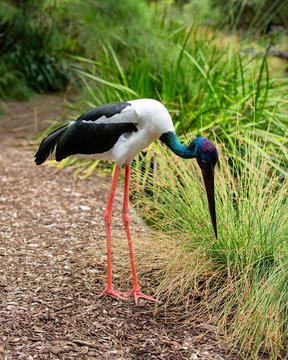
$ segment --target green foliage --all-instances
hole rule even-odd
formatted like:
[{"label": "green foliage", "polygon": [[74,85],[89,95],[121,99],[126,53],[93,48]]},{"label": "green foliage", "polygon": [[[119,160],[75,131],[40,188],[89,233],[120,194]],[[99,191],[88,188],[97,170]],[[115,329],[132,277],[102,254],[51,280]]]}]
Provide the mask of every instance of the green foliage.
[{"label": "green foliage", "polygon": [[194,22],[195,20],[199,23],[217,23],[219,20],[222,13],[222,7],[218,6],[212,6],[211,1],[212,0],[190,0],[189,2],[183,5],[184,15],[187,22],[191,21],[192,18]]},{"label": "green foliage", "polygon": [[[27,0],[23,2],[0,0],[0,64],[4,77],[2,81],[1,97],[17,96],[19,98],[24,98],[28,96],[27,87],[37,92],[58,91],[64,90],[69,82],[77,81],[67,69],[67,54],[84,55],[94,58],[100,58],[99,49],[103,43],[112,43],[119,52],[125,42],[136,42],[141,26],[139,19],[145,24],[145,17],[147,12],[146,3],[142,1],[136,2],[132,0],[114,1],[89,1],[75,0],[71,1],[45,0]],[[17,90],[17,80],[19,86]]]},{"label": "green foliage", "polygon": [[[146,62],[152,67],[148,70],[159,72],[159,68],[164,67],[163,72],[165,83],[157,76],[148,84],[144,78],[147,74],[143,73],[139,80],[146,86],[153,87],[159,90],[159,81],[164,86],[171,87],[170,69],[166,65],[166,58],[171,56],[168,62],[174,74],[177,73],[177,86],[185,79],[183,54],[175,49],[176,45],[183,46],[187,24],[198,22],[212,22],[220,16],[224,25],[231,23],[230,18],[231,12],[246,14],[246,8],[257,5],[239,1],[227,2],[222,11],[221,2],[202,1],[194,0],[181,7],[175,8],[171,2],[152,2],[128,0],[119,1],[113,0],[105,1],[63,0],[27,0],[22,2],[16,1],[0,0],[0,63],[4,76],[2,83],[1,97],[10,96],[14,93],[19,97],[27,97],[25,86],[37,92],[63,90],[69,82],[78,80],[67,70],[68,54],[85,57],[99,61],[106,57],[102,44],[112,46],[124,71],[131,70],[132,62],[139,62],[142,69]],[[263,28],[261,19],[269,19],[276,12],[280,17],[287,7],[282,1],[277,7],[267,1],[255,15],[249,27],[258,29]],[[213,69],[202,45],[202,56],[195,47],[192,54],[201,67],[208,65]],[[203,35],[202,42],[207,41],[207,32],[202,28]],[[185,80],[178,92],[189,85]],[[134,74],[136,81],[140,74]],[[15,86],[18,80],[20,89]],[[269,16],[264,16],[264,9]],[[177,88],[175,84],[174,94]]]},{"label": "green foliage", "polygon": [[[16,1],[14,2],[7,2],[2,0],[0,3],[0,31],[1,35],[0,40],[0,68],[3,74],[1,82],[1,97],[6,98],[12,96],[21,99],[27,99],[32,91],[43,92],[64,90],[69,80],[69,75],[66,69],[66,63],[62,58],[63,52],[72,48],[66,45],[66,39],[64,30],[65,24],[59,16],[61,13],[61,7],[54,8],[55,3],[50,9],[49,4],[51,1],[44,0],[36,2],[31,0],[20,3]],[[44,15],[44,11],[48,9],[51,16]]]},{"label": "green foliage", "polygon": [[0,99],[4,99],[6,98],[13,97],[20,100],[27,100],[32,94],[31,89],[27,85],[26,80],[24,76],[20,71],[13,69],[10,65],[0,61]]},{"label": "green foliage", "polygon": [[[236,154],[231,159],[226,152],[224,144],[219,145],[220,161],[216,171],[216,209],[218,216],[218,240],[214,238],[201,173],[196,162],[192,160],[184,160],[175,156],[164,146],[155,144],[148,152],[147,156],[153,163],[153,170],[142,162],[140,166],[135,167],[133,189],[138,189],[133,194],[135,206],[143,217],[161,233],[166,233],[164,241],[170,240],[179,254],[168,264],[166,270],[162,271],[161,294],[170,294],[170,302],[182,301],[185,294],[201,296],[202,302],[192,302],[195,308],[201,305],[204,315],[206,309],[217,326],[226,328],[229,335],[233,337],[232,343],[240,345],[242,349],[259,355],[264,350],[269,352],[276,359],[282,351],[288,348],[286,333],[288,324],[287,308],[288,235],[287,178],[279,178],[276,171],[268,165],[260,152],[238,140],[234,146]],[[184,266],[186,256],[194,265],[187,270]],[[278,164],[282,161],[283,153],[277,153]],[[173,278],[178,278],[180,272],[185,277],[175,282]],[[241,161],[238,160],[243,151],[246,155]],[[171,283],[176,285],[171,291]],[[179,272],[174,273],[178,265]]]},{"label": "green foliage", "polygon": [[[287,19],[288,13],[288,5],[287,1],[279,0],[248,0],[250,1],[242,0],[211,0],[210,2],[211,10],[215,11],[216,8],[222,16],[216,19],[221,19],[220,25],[224,26],[229,25],[230,27],[243,28],[247,29],[246,35],[251,35],[251,33],[267,32],[270,27],[277,26],[281,26],[287,29],[288,25]],[[194,0],[192,0],[193,4]]]},{"label": "green foliage", "polygon": [[[165,104],[171,113],[177,132],[181,134],[193,129],[194,134],[209,137],[213,132],[226,143],[226,147],[233,154],[235,139],[241,137],[242,141],[259,149],[262,145],[251,140],[250,134],[252,133],[268,145],[261,151],[267,162],[285,175],[288,155],[285,147],[288,122],[285,96],[288,84],[285,78],[277,75],[270,76],[268,52],[274,40],[267,44],[266,52],[251,56],[231,48],[230,44],[219,46],[219,42],[224,41],[224,37],[219,39],[220,34],[214,34],[208,29],[197,26],[191,27],[189,32],[183,27],[174,28],[175,22],[155,32],[170,34],[169,40],[159,36],[157,48],[153,47],[154,40],[148,41],[142,49],[126,48],[126,58],[120,58],[111,46],[102,46],[102,52],[99,61],[90,60],[82,57],[72,57],[78,64],[72,67],[80,75],[86,88],[83,96],[87,104],[87,108],[105,103],[136,98],[157,98]],[[279,165],[275,156],[280,149],[287,155]]]}]

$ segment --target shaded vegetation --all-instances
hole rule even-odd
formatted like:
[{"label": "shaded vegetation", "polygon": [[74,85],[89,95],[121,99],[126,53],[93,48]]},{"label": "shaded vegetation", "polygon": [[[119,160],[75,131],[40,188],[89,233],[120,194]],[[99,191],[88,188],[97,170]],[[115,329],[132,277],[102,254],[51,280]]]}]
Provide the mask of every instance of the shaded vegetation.
[{"label": "shaded vegetation", "polygon": [[210,23],[215,28],[228,28],[245,27],[245,21],[250,21],[249,34],[263,33],[273,25],[286,27],[287,2],[278,0],[272,4],[270,0],[262,1],[256,0],[252,2],[238,1],[207,0],[203,1],[195,0],[186,1],[182,4],[178,1],[145,1],[124,0],[120,2],[115,0],[104,1],[94,0],[74,0],[70,1],[48,0],[27,0],[23,1],[13,0],[0,0],[0,99],[13,97],[27,99],[33,92],[61,91],[72,83],[78,88],[77,75],[68,68],[72,61],[69,54],[87,57],[94,60],[101,60],[105,52],[102,44],[112,46],[127,71],[128,63],[140,61],[143,55],[152,53],[147,60],[154,64],[150,71],[159,70],[158,52],[161,60],[164,51],[169,58],[171,42],[180,44],[181,31],[195,21],[205,24]]},{"label": "shaded vegetation", "polygon": [[77,82],[77,76],[67,68],[72,59],[66,56],[71,53],[91,57],[95,59],[100,57],[103,43],[111,43],[117,51],[121,52],[124,43],[137,42],[137,35],[145,29],[147,4],[143,1],[137,2],[130,0],[124,0],[120,2],[115,0],[105,1],[88,1],[76,0],[70,1],[38,0],[12,1],[0,0],[0,9],[0,98],[15,97],[19,99],[28,99],[32,91],[41,92],[64,90],[70,82]]}]

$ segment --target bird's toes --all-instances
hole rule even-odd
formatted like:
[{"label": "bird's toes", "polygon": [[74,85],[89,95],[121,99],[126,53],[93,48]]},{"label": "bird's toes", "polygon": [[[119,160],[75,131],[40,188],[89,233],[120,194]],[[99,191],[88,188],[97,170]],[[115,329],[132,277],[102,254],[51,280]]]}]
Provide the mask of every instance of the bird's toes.
[{"label": "bird's toes", "polygon": [[155,302],[160,303],[160,302],[152,297],[149,296],[142,293],[139,289],[134,289],[136,290],[133,290],[129,293],[125,293],[124,296],[129,296],[133,294],[134,296],[135,303],[137,304],[140,297],[141,298],[146,299],[146,300]]},{"label": "bird's toes", "polygon": [[129,300],[125,297],[125,293],[119,291],[115,291],[114,289],[107,288],[98,296],[101,297],[105,294],[105,293],[109,295],[111,295],[122,300],[127,300],[125,301]]},{"label": "bird's toes", "polygon": [[138,293],[140,294],[135,294],[134,296],[135,302],[137,305],[139,298],[141,298],[146,299],[146,300],[158,303],[161,303],[156,299],[155,299],[152,297],[146,295],[142,293]]}]

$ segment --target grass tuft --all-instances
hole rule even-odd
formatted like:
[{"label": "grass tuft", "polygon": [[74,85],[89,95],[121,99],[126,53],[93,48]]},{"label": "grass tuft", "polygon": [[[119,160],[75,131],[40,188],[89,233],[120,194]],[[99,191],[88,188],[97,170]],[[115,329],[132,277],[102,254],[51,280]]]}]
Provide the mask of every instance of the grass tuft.
[{"label": "grass tuft", "polygon": [[[218,147],[220,154],[220,163],[216,172],[216,205],[219,240],[215,239],[210,221],[208,206],[200,172],[195,161],[184,160],[175,156],[161,144],[155,144],[146,154],[151,163],[143,162],[135,167],[133,193],[136,208],[147,222],[158,232],[160,241],[167,242],[175,249],[167,254],[167,265],[158,274],[161,279],[158,291],[166,297],[167,304],[185,304],[192,320],[200,309],[217,328],[225,329],[231,343],[240,346],[241,350],[257,356],[267,351],[273,359],[284,353],[287,357],[288,295],[287,275],[288,271],[288,225],[287,179],[270,166],[255,147],[239,141],[234,144],[235,153],[232,159],[221,143]],[[282,161],[283,153],[277,153],[278,164]],[[260,145],[256,138],[253,143]],[[165,237],[160,236],[165,232]]]}]

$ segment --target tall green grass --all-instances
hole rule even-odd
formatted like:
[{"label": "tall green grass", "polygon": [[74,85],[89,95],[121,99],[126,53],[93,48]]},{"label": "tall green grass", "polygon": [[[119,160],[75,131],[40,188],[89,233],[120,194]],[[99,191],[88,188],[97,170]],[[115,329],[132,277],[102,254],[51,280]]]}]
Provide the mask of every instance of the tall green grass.
[{"label": "tall green grass", "polygon": [[[83,97],[87,108],[104,103],[146,97],[156,98],[166,105],[172,116],[176,130],[180,134],[193,130],[195,135],[199,134],[209,137],[214,133],[225,143],[232,155],[234,152],[234,140],[240,137],[247,144],[252,143],[251,133],[260,140],[252,145],[260,150],[262,143],[266,145],[262,155],[268,163],[286,175],[285,166],[287,162],[288,154],[285,147],[288,122],[287,102],[285,98],[288,87],[287,79],[280,74],[271,74],[269,70],[269,50],[274,40],[266,44],[266,51],[253,56],[241,52],[241,46],[235,51],[229,41],[225,46],[225,36],[213,31],[207,27],[193,26],[189,29],[174,24],[167,25],[164,33],[169,35],[168,39],[158,40],[157,47],[153,47],[151,39],[142,49],[136,48],[127,49],[126,57],[119,57],[111,46],[103,45],[99,61],[73,56],[73,60],[79,63],[72,68],[79,74],[86,90]],[[281,150],[286,155],[279,164],[274,156]]]},{"label": "tall green grass", "polygon": [[[288,314],[288,186],[287,178],[278,177],[276,170],[267,163],[261,152],[249,145],[238,142],[234,143],[237,151],[232,160],[227,153],[223,144],[219,143],[220,161],[216,171],[216,207],[218,223],[218,240],[214,237],[202,178],[196,161],[181,159],[175,156],[164,146],[157,144],[150,148],[147,155],[153,165],[146,166],[146,161],[135,167],[133,193],[134,204],[140,213],[158,232],[158,242],[169,243],[169,248],[174,248],[172,257],[167,254],[166,265],[159,273],[160,278],[159,293],[168,304],[185,304],[188,320],[199,316],[199,310],[216,328],[225,330],[229,343],[239,347],[242,354],[248,353],[256,358],[268,352],[272,360],[281,355],[287,358],[288,340],[287,336]],[[279,164],[284,156],[280,151],[276,157]]]}]

